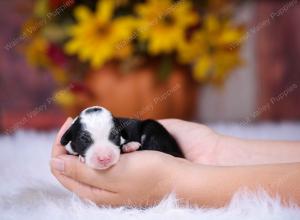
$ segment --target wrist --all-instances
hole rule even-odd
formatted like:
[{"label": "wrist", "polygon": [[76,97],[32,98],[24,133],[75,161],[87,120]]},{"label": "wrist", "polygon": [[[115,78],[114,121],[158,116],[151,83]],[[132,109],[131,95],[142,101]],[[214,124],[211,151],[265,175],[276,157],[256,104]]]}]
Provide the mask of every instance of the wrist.
[{"label": "wrist", "polygon": [[245,148],[243,146],[245,145],[244,140],[243,140],[239,138],[229,136],[220,134],[218,134],[218,139],[216,143],[215,152],[215,159],[216,157],[215,165],[222,166],[232,166],[239,165],[244,162],[246,161],[249,156],[247,152],[245,152]]},{"label": "wrist", "polygon": [[[228,175],[228,173],[232,172],[233,167],[228,167],[201,165],[187,161],[181,163],[181,169],[176,172],[175,178],[173,181],[173,190],[180,204],[185,205],[197,205],[203,207],[221,207],[225,205],[229,200],[233,194],[231,180],[232,182],[232,175]],[[233,182],[239,182],[238,180]]]},{"label": "wrist", "polygon": [[184,159],[176,158],[176,164],[172,172],[171,177],[170,192],[174,193],[181,204],[201,204],[201,192],[205,191],[202,171],[206,167],[189,161]]}]

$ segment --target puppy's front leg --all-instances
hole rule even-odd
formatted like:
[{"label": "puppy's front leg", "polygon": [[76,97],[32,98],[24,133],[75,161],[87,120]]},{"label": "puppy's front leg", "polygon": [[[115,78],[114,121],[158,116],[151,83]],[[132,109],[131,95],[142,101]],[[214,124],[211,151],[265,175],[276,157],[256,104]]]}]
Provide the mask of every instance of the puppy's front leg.
[{"label": "puppy's front leg", "polygon": [[135,151],[139,149],[141,145],[141,143],[137,142],[129,142],[125,144],[122,146],[122,151],[125,153],[127,153]]}]

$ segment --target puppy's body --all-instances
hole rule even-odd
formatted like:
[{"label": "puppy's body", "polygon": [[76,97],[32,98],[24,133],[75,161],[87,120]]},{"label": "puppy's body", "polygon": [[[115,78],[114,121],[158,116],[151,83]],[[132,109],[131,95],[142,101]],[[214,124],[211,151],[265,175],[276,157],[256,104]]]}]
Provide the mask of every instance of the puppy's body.
[{"label": "puppy's body", "polygon": [[119,159],[120,153],[130,152],[137,150],[155,150],[170,154],[179,157],[184,157],[176,141],[161,124],[153,120],[141,120],[113,117],[111,113],[103,107],[96,106],[88,108],[81,112],[79,116],[74,120],[72,125],[65,133],[61,139],[61,144],[65,146],[67,151],[71,154],[78,155],[91,167],[97,169],[105,169],[115,164]]},{"label": "puppy's body", "polygon": [[154,150],[159,151],[178,157],[184,157],[176,141],[161,124],[154,120],[149,119],[147,120],[141,120],[120,118],[116,118],[116,124],[121,127],[121,137],[126,141],[121,145],[133,142],[137,142],[141,144],[138,150]]}]

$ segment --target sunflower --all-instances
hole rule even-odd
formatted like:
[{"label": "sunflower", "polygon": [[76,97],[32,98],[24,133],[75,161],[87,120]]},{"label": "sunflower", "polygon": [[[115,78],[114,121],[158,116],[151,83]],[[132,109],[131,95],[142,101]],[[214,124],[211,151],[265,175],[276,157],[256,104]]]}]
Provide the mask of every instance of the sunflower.
[{"label": "sunflower", "polygon": [[220,51],[213,54],[207,54],[200,57],[195,61],[195,64],[193,70],[193,74],[195,79],[200,82],[211,82],[216,84],[220,84],[224,82],[230,72],[231,71],[236,67],[241,64],[241,60],[236,52],[232,53],[228,53],[223,51]]},{"label": "sunflower", "polygon": [[70,107],[71,106],[75,103],[76,103],[76,95],[71,91],[58,91],[54,93],[53,98],[54,101],[62,106],[66,107]]},{"label": "sunflower", "polygon": [[222,83],[229,73],[235,67],[241,64],[241,62],[238,47],[234,48],[232,46],[241,39],[244,33],[243,29],[235,27],[226,20],[221,20],[214,16],[209,15],[203,19],[203,27],[194,33],[189,42],[181,42],[179,46],[178,60],[182,63],[194,63],[193,73],[195,79],[201,82],[209,81],[218,84]]},{"label": "sunflower", "polygon": [[35,36],[34,36],[32,40],[24,47],[25,55],[27,59],[28,63],[34,66],[43,67],[48,66],[49,62],[49,60],[47,56],[46,57],[46,52],[48,48],[48,44],[49,45],[46,39],[41,36],[37,35]]},{"label": "sunflower", "polygon": [[199,19],[196,13],[192,10],[192,6],[191,2],[185,1],[178,1],[174,3],[170,0],[148,0],[146,3],[138,4],[135,9],[136,12],[139,18],[139,27],[138,25],[139,38],[143,41],[148,41],[148,50],[151,55],[156,55],[160,53],[171,53],[177,49],[178,42],[185,40],[185,34],[188,28],[196,24]]},{"label": "sunflower", "polygon": [[113,19],[113,13],[115,8],[114,1],[106,0],[98,1],[95,13],[91,12],[90,9],[85,6],[78,6],[75,10],[75,17],[78,22],[70,28],[70,40],[66,43],[65,48],[66,53],[73,55],[76,54],[81,61],[86,61],[91,63],[92,67],[97,68],[101,67],[105,62],[113,58],[122,58],[130,55],[132,51],[130,41],[121,47],[117,47],[120,42],[125,41],[131,37],[134,27],[134,22],[133,18],[129,16],[125,16]]}]

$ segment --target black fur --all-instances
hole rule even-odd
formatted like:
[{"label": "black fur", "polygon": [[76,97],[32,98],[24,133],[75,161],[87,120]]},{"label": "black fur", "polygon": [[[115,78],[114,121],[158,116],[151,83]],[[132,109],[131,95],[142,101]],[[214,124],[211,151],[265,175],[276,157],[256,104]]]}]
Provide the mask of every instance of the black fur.
[{"label": "black fur", "polygon": [[[141,147],[137,150],[155,150],[163,152],[178,157],[183,157],[183,154],[178,145],[176,141],[162,125],[156,121],[151,119],[145,120],[141,120],[121,118],[115,118],[116,124],[117,124],[116,128],[119,128],[122,137],[127,141],[123,144],[134,141],[141,143]],[[144,135],[146,139],[142,140],[142,138]]]},{"label": "black fur", "polygon": [[80,117],[78,117],[71,126],[65,133],[62,137],[60,143],[65,146],[66,145],[71,141],[71,147],[74,152],[78,153],[78,155],[84,156],[85,151],[87,150],[89,146],[93,143],[91,136],[88,131],[84,130],[80,121]]},{"label": "black fur", "polygon": [[91,108],[87,110],[86,109],[86,113],[90,113],[99,111],[103,111],[102,110],[101,108],[93,107],[95,108]]}]

